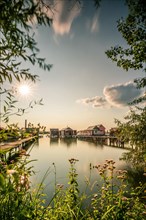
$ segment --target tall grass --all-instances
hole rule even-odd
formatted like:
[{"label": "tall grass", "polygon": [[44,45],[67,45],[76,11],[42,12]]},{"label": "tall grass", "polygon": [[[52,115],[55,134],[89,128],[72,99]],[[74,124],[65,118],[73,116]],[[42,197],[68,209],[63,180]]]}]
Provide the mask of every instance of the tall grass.
[{"label": "tall grass", "polygon": [[[130,189],[129,191],[127,180],[127,172],[122,170],[116,170],[115,164],[113,160],[106,160],[103,165],[90,166],[90,172],[93,168],[100,174],[102,181],[102,186],[100,187],[96,186],[96,192],[87,195],[86,192],[80,192],[78,184],[78,175],[75,167],[78,161],[73,158],[69,160],[70,165],[70,169],[68,173],[68,185],[66,188],[61,184],[55,184],[54,196],[47,204],[46,198],[43,192],[43,180],[37,189],[32,189],[31,184],[29,181],[29,177],[33,174],[33,167],[27,165],[32,162],[22,158],[16,163],[7,164],[6,162],[1,161],[0,168],[0,220],[25,220],[29,219],[34,220],[81,220],[85,219],[90,220],[127,220],[131,219],[136,220],[142,220],[146,218],[146,207],[144,201],[144,196],[145,184],[135,189]],[[90,177],[87,182],[87,189],[90,185]]]}]

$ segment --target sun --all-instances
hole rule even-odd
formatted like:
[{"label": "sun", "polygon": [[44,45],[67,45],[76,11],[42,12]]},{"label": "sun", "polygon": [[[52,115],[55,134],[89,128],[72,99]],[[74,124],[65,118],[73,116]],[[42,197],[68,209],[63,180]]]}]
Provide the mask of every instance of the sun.
[{"label": "sun", "polygon": [[29,85],[27,84],[22,84],[18,86],[18,90],[19,94],[23,96],[27,96],[31,93],[31,89]]}]

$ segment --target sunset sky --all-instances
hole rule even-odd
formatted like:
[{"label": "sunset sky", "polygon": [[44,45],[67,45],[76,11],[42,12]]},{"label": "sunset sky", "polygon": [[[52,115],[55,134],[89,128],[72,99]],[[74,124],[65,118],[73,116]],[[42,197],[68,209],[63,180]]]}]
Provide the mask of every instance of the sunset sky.
[{"label": "sunset sky", "polygon": [[31,94],[27,98],[18,97],[23,107],[31,100],[38,100],[43,98],[44,106],[37,106],[21,117],[11,117],[10,123],[19,122],[19,126],[24,126],[25,119],[34,124],[40,123],[48,128],[63,128],[67,126],[77,130],[84,129],[91,125],[102,124],[108,129],[115,126],[114,118],[122,120],[125,115],[128,111],[127,103],[140,95],[141,91],[136,89],[133,79],[143,75],[143,72],[129,71],[127,72],[118,67],[106,56],[105,51],[112,46],[121,45],[126,47],[126,43],[117,29],[117,20],[127,15],[127,9],[124,4],[124,0],[102,0],[100,8],[96,11],[92,0],[84,0],[81,8],[77,5],[71,4],[72,0],[59,0],[55,5],[53,17],[53,25],[50,27],[33,27],[40,52],[39,57],[45,57],[47,62],[54,65],[50,72],[46,72],[36,66],[30,67],[33,73],[39,75],[40,79],[35,85],[30,83],[31,89]]}]

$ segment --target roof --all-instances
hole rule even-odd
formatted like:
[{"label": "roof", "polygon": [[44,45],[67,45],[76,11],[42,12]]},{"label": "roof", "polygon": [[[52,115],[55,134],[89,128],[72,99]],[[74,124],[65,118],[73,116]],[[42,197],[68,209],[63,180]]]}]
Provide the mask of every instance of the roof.
[{"label": "roof", "polygon": [[101,127],[105,128],[102,124],[100,124],[96,126]]},{"label": "roof", "polygon": [[58,131],[60,129],[56,128],[50,128],[50,131],[55,130],[56,131],[57,130]]},{"label": "roof", "polygon": [[90,126],[86,129],[88,130],[92,130],[95,129],[99,130],[100,128],[101,127],[106,128],[101,124],[98,125]]},{"label": "roof", "polygon": [[74,130],[70,128],[71,127],[67,127],[60,130]]},{"label": "roof", "polygon": [[89,130],[98,129],[99,131],[99,127],[96,125],[94,126],[90,126],[86,129]]}]

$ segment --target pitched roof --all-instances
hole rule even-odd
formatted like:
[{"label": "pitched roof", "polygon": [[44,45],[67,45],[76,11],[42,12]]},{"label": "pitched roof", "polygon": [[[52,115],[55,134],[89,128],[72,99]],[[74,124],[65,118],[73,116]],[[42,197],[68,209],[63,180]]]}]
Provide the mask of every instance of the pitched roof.
[{"label": "pitched roof", "polygon": [[94,126],[90,126],[86,129],[89,130],[98,129],[100,128],[96,125]]},{"label": "pitched roof", "polygon": [[60,130],[74,130],[70,128],[71,127],[67,127]]},{"label": "pitched roof", "polygon": [[101,127],[105,128],[102,124],[98,124],[100,125],[97,125],[98,127],[103,126]]},{"label": "pitched roof", "polygon": [[90,126],[86,129],[88,130],[92,130],[95,129],[99,130],[100,128],[101,127],[106,128],[101,124],[98,125]]}]

